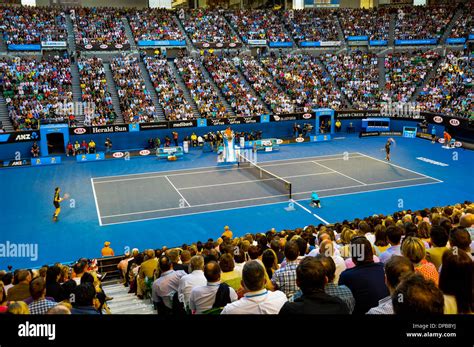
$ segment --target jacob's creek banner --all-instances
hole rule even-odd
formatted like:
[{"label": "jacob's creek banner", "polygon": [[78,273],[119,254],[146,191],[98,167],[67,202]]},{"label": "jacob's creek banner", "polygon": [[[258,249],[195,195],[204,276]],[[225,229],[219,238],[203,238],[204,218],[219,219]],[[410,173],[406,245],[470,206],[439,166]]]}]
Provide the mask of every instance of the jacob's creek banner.
[{"label": "jacob's creek banner", "polygon": [[7,46],[8,50],[15,51],[41,51],[42,46],[40,45],[42,44],[10,44]]},{"label": "jacob's creek banner", "polygon": [[375,131],[371,132],[360,132],[359,137],[365,137],[384,136],[402,136],[403,133],[400,131]]},{"label": "jacob's creek banner", "polygon": [[140,47],[163,47],[176,46],[180,47],[182,46],[186,46],[186,41],[184,40],[139,40],[136,44]]},{"label": "jacob's creek banner", "polygon": [[395,40],[395,45],[433,45],[437,44],[437,39],[419,39],[415,40]]},{"label": "jacob's creek banner", "polygon": [[43,49],[54,48],[67,48],[67,42],[65,41],[43,41],[42,40],[41,45]]},{"label": "jacob's creek banner", "polygon": [[341,41],[303,41],[298,44],[302,47],[322,47],[339,46],[341,45]]}]

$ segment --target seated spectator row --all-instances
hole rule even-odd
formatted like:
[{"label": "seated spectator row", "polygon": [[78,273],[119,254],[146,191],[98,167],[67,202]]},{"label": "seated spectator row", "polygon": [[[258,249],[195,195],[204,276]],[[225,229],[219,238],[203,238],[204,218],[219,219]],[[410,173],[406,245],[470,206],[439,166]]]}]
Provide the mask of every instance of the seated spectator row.
[{"label": "seated spectator row", "polygon": [[474,115],[474,106],[473,102],[474,90],[474,57],[467,51],[459,51],[457,52],[449,52],[442,61],[437,70],[435,75],[423,89],[419,96],[418,100],[421,104],[422,109],[445,114],[458,116],[471,117]]},{"label": "seated spectator row", "polygon": [[454,7],[439,7],[412,6],[398,9],[396,16],[395,28],[394,29],[395,39],[405,40],[428,39],[438,39],[442,36],[454,13]]},{"label": "seated spectator row", "polygon": [[286,32],[280,19],[280,17],[275,11],[253,10],[241,10],[228,13],[227,16],[229,21],[239,34],[243,41],[247,43],[250,40],[266,40],[269,42],[290,42],[291,38]]},{"label": "seated spectator row", "polygon": [[122,16],[120,10],[109,8],[77,8],[71,11],[71,18],[73,19],[76,44],[85,46],[90,45],[94,46],[95,45],[124,45],[129,43],[125,33],[124,25],[122,21]]},{"label": "seated spectator row", "polygon": [[[273,228],[264,233],[235,235],[227,225],[222,232],[204,242],[199,241],[174,248],[147,249],[141,252],[136,248],[125,254],[117,267],[123,279],[122,283],[141,300],[150,297],[159,315],[212,314],[269,314],[292,315],[298,314],[413,315],[474,314],[473,277],[474,265],[473,260],[474,204],[467,201],[450,206],[398,211],[388,215],[380,214],[329,224],[277,231]],[[81,258],[71,267],[58,263],[35,270],[0,271],[0,313],[21,314],[113,314],[107,303],[107,287],[102,286],[96,260]],[[106,242],[101,253],[105,256],[114,256],[114,252]],[[260,298],[259,305],[254,304],[256,295]]]},{"label": "seated spectator row", "polygon": [[416,89],[424,80],[429,71],[433,68],[439,56],[438,52],[427,50],[429,51],[415,51],[411,53],[391,53],[386,56],[385,61],[385,78],[386,82],[384,99],[390,99],[397,102],[408,102]]},{"label": "seated spectator row", "polygon": [[379,78],[378,60],[376,54],[361,52],[360,51],[347,54],[334,55],[329,53],[321,56],[321,59],[325,64],[329,72],[340,87],[342,91],[356,109],[378,109],[380,101]]},{"label": "seated spectator row", "polygon": [[308,41],[316,42],[321,41],[339,41],[337,23],[336,12],[332,10],[310,9],[304,10],[285,11],[283,15],[287,27],[294,40],[298,43]]},{"label": "seated spectator row", "polygon": [[168,64],[167,60],[155,57],[146,57],[144,61],[154,87],[167,119],[172,120],[186,120],[194,118],[194,116],[191,105],[185,99],[183,91],[178,84],[176,77]]},{"label": "seated spectator row", "polygon": [[221,118],[231,116],[227,112],[225,105],[221,102],[217,93],[214,89],[209,80],[205,78],[201,70],[200,64],[190,57],[181,57],[174,60],[180,74],[183,79],[186,86],[190,92],[198,108],[199,113],[204,117],[209,118]]},{"label": "seated spectator row", "polygon": [[237,36],[232,31],[228,25],[223,15],[220,11],[214,11],[202,9],[197,10],[191,10],[185,13],[185,18],[181,20],[185,30],[194,44],[206,43],[211,44],[225,44],[236,43],[239,41]]},{"label": "seated spectator row", "polygon": [[136,43],[141,40],[148,41],[176,40],[180,41],[185,40],[184,32],[183,34],[178,25],[175,17],[173,13],[164,9],[154,9],[133,10],[127,13],[128,20],[132,29]]},{"label": "seated spectator row", "polygon": [[279,114],[286,113],[294,113],[295,111],[294,102],[281,90],[278,87],[274,82],[270,74],[262,67],[258,61],[252,58],[245,57],[240,60],[239,65],[241,68],[245,77],[250,83],[251,87],[255,90],[257,94],[267,105],[271,109],[273,113]]},{"label": "seated spectator row", "polygon": [[40,61],[32,59],[16,57],[12,60],[0,59],[0,85],[5,98],[9,116],[15,130],[24,130],[37,129],[40,122],[68,122],[68,116],[66,106],[72,102],[72,79],[69,59],[57,56],[49,60],[44,59]]},{"label": "seated spectator row", "polygon": [[43,41],[67,41],[67,35],[65,13],[61,10],[57,8],[45,7],[34,7],[26,6],[24,7],[0,7],[0,27],[3,31],[3,36],[6,44],[39,44]]},{"label": "seated spectator row", "polygon": [[345,8],[339,10],[338,13],[339,18],[345,38],[352,36],[367,36],[369,40],[388,40],[390,25],[390,13],[386,8],[372,9],[355,9]]},{"label": "seated spectator row", "polygon": [[157,120],[158,115],[151,98],[150,93],[146,88],[141,75],[138,58],[131,56],[123,56],[112,59],[111,67],[119,98],[122,115],[126,123],[134,123],[153,122]]},{"label": "seated spectator row", "polygon": [[112,124],[116,117],[114,110],[111,96],[107,89],[107,82],[103,63],[101,58],[92,57],[94,58],[82,58],[78,60],[78,69],[79,71],[82,100],[87,108],[88,112],[85,112],[85,116],[84,125],[89,126]]},{"label": "seated spectator row", "polygon": [[474,2],[471,1],[466,3],[465,9],[463,14],[458,18],[454,24],[450,33],[449,34],[449,38],[464,38],[468,39],[469,35],[474,35]]},{"label": "seated spectator row", "polygon": [[262,64],[270,73],[272,77],[277,83],[281,85],[286,92],[298,107],[302,108],[306,111],[310,111],[315,107],[331,107],[338,110],[342,105],[340,91],[332,84],[331,79],[321,68],[318,63],[316,57],[300,54],[289,54],[278,56],[272,54],[262,60]]},{"label": "seated spectator row", "polygon": [[258,98],[254,96],[251,90],[240,75],[231,58],[210,54],[205,56],[203,62],[205,67],[209,72],[214,81],[234,111],[237,116],[257,116],[265,113],[265,108]]}]

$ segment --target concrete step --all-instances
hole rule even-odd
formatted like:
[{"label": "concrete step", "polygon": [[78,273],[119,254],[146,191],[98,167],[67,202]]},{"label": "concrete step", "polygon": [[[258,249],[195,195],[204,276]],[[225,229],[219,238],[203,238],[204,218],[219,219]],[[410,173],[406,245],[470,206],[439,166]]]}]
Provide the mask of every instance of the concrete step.
[{"label": "concrete step", "polygon": [[[72,65],[71,63],[72,86],[73,98],[74,102],[82,102],[82,92],[80,86],[80,77],[77,63],[73,63]],[[83,124],[84,120],[84,114],[80,113],[82,114],[76,114],[75,116],[78,123],[79,124]]]},{"label": "concrete step", "polygon": [[388,46],[394,46],[395,27],[396,21],[396,14],[394,13],[393,12],[390,16],[389,34],[388,39]]},{"label": "concrete step", "polygon": [[464,14],[464,11],[461,7],[457,9],[450,22],[445,29],[445,31],[441,37],[438,43],[439,44],[445,44],[447,39],[451,33],[453,27],[459,18]]},{"label": "concrete step", "polygon": [[117,116],[115,120],[114,124],[124,124],[125,122],[121,111],[119,97],[117,92],[117,88],[113,77],[113,73],[110,67],[110,63],[104,63],[104,69],[106,77],[107,83],[107,89],[111,96],[112,102],[114,109],[115,112]]},{"label": "concrete step", "polygon": [[8,110],[7,108],[5,99],[2,93],[0,93],[0,121],[2,122],[3,128],[6,132],[10,132],[14,131],[14,129],[10,119],[8,115]]},{"label": "concrete step", "polygon": [[231,114],[232,118],[233,117],[237,116],[227,101],[223,94],[222,94],[220,89],[216,84],[206,68],[205,67],[203,63],[202,62],[200,63],[204,78],[207,79],[214,88],[222,103],[226,108],[227,113]]},{"label": "concrete step", "polygon": [[378,56],[378,60],[379,78],[379,90],[381,91],[385,90],[385,85],[386,81],[385,76],[385,63],[384,65],[385,59],[385,55],[381,55],[383,56]]},{"label": "concrete step", "polygon": [[68,47],[70,51],[76,51],[76,45],[75,40],[74,27],[73,22],[69,14],[67,14],[66,17],[67,38]]},{"label": "concrete step", "polygon": [[186,86],[174,62],[169,60],[168,61],[168,65],[170,66],[171,70],[176,78],[176,83],[177,81],[178,85],[183,92],[186,100],[191,106],[195,117],[198,118],[200,117],[200,112],[199,114],[198,108],[193,98],[192,97],[190,92]]},{"label": "concrete step", "polygon": [[129,41],[131,50],[136,50],[137,48],[132,30],[129,23],[127,18],[125,16],[122,20],[125,30],[125,32],[126,36]]},{"label": "concrete step", "polygon": [[139,64],[141,75],[144,81],[146,88],[149,92],[151,96],[153,104],[154,105],[156,110],[157,110],[159,121],[166,121],[166,120],[163,109],[159,101],[157,94],[145,65],[143,62],[139,62]]}]

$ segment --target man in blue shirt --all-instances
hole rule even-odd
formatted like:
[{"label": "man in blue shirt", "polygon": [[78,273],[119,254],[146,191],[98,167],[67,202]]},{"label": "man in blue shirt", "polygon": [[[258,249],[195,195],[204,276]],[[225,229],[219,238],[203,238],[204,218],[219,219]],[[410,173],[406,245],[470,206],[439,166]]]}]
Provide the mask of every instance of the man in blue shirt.
[{"label": "man in blue shirt", "polygon": [[311,201],[310,206],[313,207],[318,206],[316,207],[321,208],[320,200],[318,194],[316,192],[312,192],[311,197]]}]

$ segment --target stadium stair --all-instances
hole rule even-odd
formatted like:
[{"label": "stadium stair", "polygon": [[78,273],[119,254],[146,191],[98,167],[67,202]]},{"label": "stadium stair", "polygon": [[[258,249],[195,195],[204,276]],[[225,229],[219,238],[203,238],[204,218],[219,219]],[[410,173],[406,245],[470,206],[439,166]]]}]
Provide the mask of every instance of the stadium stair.
[{"label": "stadium stair", "polygon": [[186,45],[188,49],[194,47],[191,40],[188,35],[184,28],[183,24],[182,23],[177,17],[173,17],[173,18],[181,31],[182,32],[184,36],[186,41]]},{"label": "stadium stair", "polygon": [[7,132],[13,131],[14,129],[12,125],[11,121],[8,115],[8,110],[6,104],[5,97],[4,99],[3,93],[0,93],[0,120],[3,126],[3,129]]},{"label": "stadium stair", "polygon": [[439,44],[445,44],[447,39],[452,31],[453,26],[454,26],[457,21],[464,13],[462,7],[459,7],[451,19],[450,23],[447,26],[445,30],[438,43]]},{"label": "stadium stair", "polygon": [[396,21],[396,14],[394,13],[393,12],[390,16],[389,34],[388,39],[388,46],[394,46],[395,27]]},{"label": "stadium stair", "polygon": [[222,93],[221,92],[220,88],[216,85],[213,79],[210,75],[208,71],[200,61],[201,69],[201,70],[205,79],[208,80],[213,87],[219,97],[219,98],[222,103],[226,108],[227,113],[233,117],[237,116],[233,110]]},{"label": "stadium stair", "polygon": [[71,51],[75,52],[76,50],[76,45],[75,41],[74,28],[72,20],[69,14],[67,16],[66,14],[66,19],[67,37],[68,49]]},{"label": "stadium stair", "polygon": [[347,98],[345,94],[343,93],[333,77],[326,68],[325,64],[318,58],[317,60],[316,58],[317,63],[320,67],[325,75],[329,76],[331,80],[331,82],[339,92],[340,93],[343,104],[344,107],[345,105],[345,108],[353,108],[353,106]]},{"label": "stadium stair", "polygon": [[231,23],[229,19],[225,16],[223,16],[224,19],[226,23],[229,27],[234,35],[238,38],[239,42],[244,46],[242,47],[248,47],[248,45],[243,41],[238,33],[235,29],[233,25],[231,25]]},{"label": "stadium stair", "polygon": [[168,59],[168,63],[173,73],[176,77],[176,81],[183,92],[186,100],[191,106],[195,117],[198,118],[200,117],[200,112],[199,114],[198,108],[189,90],[186,86],[174,62],[169,60]]},{"label": "stadium stair", "polygon": [[346,40],[345,39],[344,33],[342,29],[342,26],[340,22],[339,17],[336,15],[335,14],[336,20],[336,26],[337,28],[339,41],[341,41],[341,48],[348,48],[348,45]]},{"label": "stadium stair", "polygon": [[107,296],[113,297],[113,300],[107,302],[108,305],[112,314],[156,314],[151,303],[149,299],[142,300],[138,299],[136,295],[128,293],[129,288],[120,283],[116,283],[112,284],[104,284],[103,289]]},{"label": "stadium stair", "polygon": [[128,21],[127,18],[123,17],[122,20],[125,29],[125,33],[128,40],[130,44],[130,49],[135,51],[137,48],[132,30]]},{"label": "stadium stair", "polygon": [[155,107],[158,113],[158,121],[166,121],[166,120],[163,109],[160,103],[155,89],[152,82],[151,81],[150,76],[148,72],[144,63],[143,62],[139,62],[140,72],[141,70],[141,75],[144,81],[146,88],[149,92],[152,99],[153,104]]},{"label": "stadium stair", "polygon": [[426,84],[435,76],[439,67],[441,63],[444,59],[444,56],[441,56],[435,63],[434,65],[427,74],[424,79],[416,88],[410,100],[414,103],[416,101],[420,93],[423,89]]},{"label": "stadium stair", "polygon": [[6,44],[3,38],[3,36],[4,35],[0,34],[0,53],[7,53],[8,51],[7,45]]},{"label": "stadium stair", "polygon": [[[77,63],[73,63],[72,65],[71,63],[72,86],[73,98],[74,102],[82,102],[82,92],[80,86],[80,77]],[[77,123],[79,124],[83,124],[84,122],[84,114],[80,113],[82,114],[77,114],[75,115]]]},{"label": "stadium stair", "polygon": [[379,90],[382,91],[385,89],[386,80],[385,77],[385,54],[378,56],[378,60],[379,78]]},{"label": "stadium stair", "polygon": [[237,66],[234,64],[235,67],[237,72],[238,72],[240,79],[244,82],[245,86],[249,89],[252,95],[256,97],[259,102],[265,107],[265,111],[267,114],[271,114],[272,113],[268,106],[267,105],[260,97],[258,94],[253,88],[251,84],[244,75],[241,70],[240,66]]},{"label": "stadium stair", "polygon": [[107,89],[111,96],[114,109],[115,112],[117,116],[114,122],[114,124],[124,124],[125,122],[122,114],[121,111],[119,99],[112,71],[110,67],[110,63],[103,62],[104,69],[106,77],[107,83]]}]

